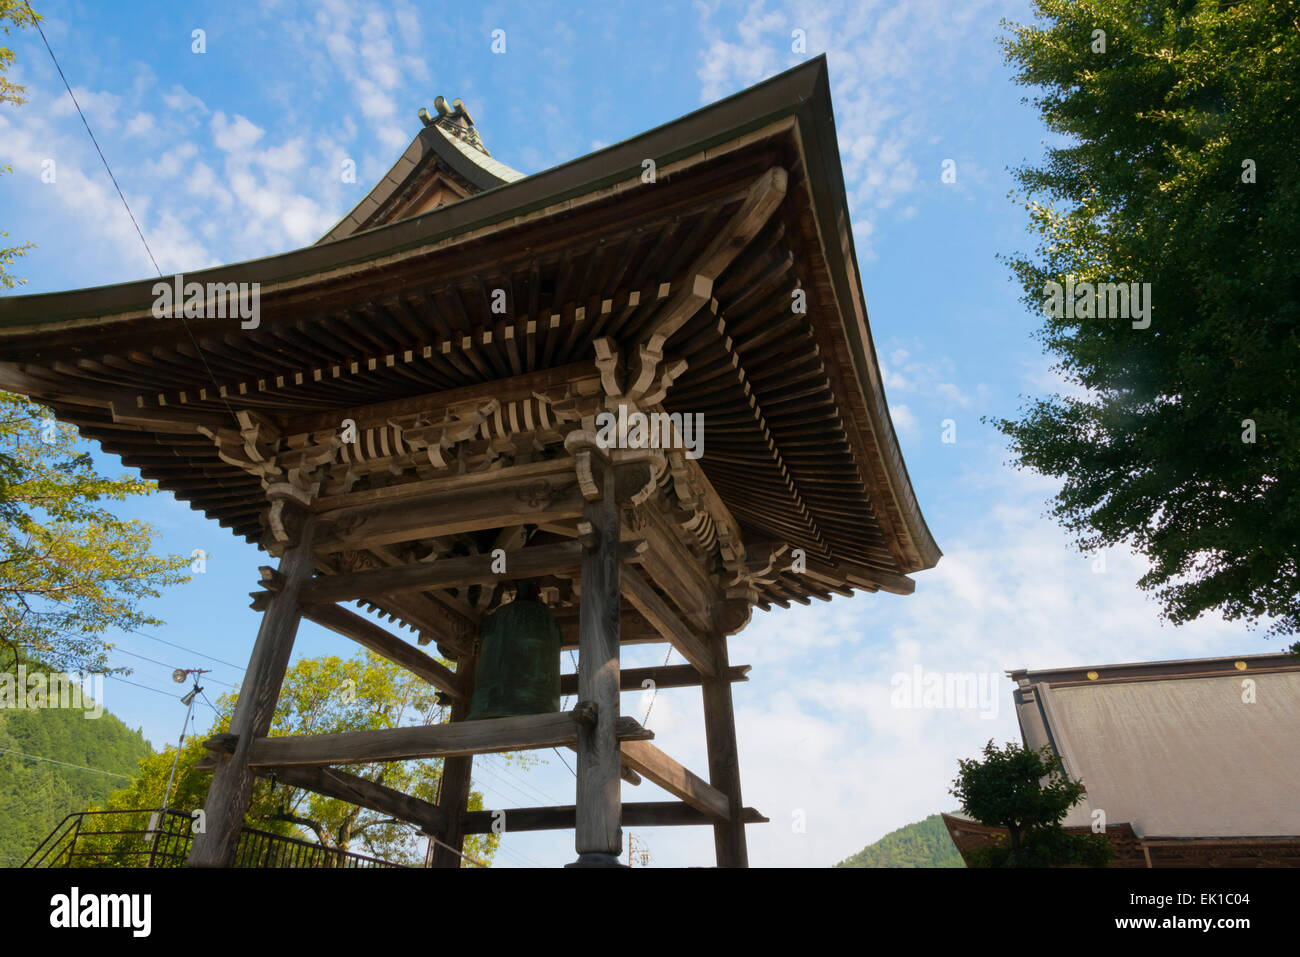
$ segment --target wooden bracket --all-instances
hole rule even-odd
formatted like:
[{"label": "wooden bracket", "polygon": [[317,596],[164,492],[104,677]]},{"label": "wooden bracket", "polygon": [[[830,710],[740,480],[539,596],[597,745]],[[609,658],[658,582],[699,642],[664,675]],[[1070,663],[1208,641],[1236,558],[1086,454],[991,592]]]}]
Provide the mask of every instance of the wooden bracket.
[{"label": "wooden bracket", "polygon": [[589,728],[595,728],[598,717],[598,704],[593,701],[579,701],[571,712],[573,720],[580,725]]}]

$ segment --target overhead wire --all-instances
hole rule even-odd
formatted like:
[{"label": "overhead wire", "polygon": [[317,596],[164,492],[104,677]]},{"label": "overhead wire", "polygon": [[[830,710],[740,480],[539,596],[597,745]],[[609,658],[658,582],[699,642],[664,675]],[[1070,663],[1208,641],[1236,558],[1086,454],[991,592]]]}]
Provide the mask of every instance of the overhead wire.
[{"label": "overhead wire", "polygon": [[[54,64],[98,154],[159,278],[164,276],[154,255],[104,154],[48,40],[31,4],[26,2],[28,9],[33,15],[33,21]],[[183,311],[172,310],[180,321],[214,387],[220,390],[220,386],[198,342],[189,326]],[[237,427],[243,427],[228,400],[222,393],[221,398]]]}]

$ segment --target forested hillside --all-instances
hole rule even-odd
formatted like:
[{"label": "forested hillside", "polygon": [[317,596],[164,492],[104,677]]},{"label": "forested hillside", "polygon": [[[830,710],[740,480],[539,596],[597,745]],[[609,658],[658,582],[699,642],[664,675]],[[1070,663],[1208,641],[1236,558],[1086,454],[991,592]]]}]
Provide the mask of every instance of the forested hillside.
[{"label": "forested hillside", "polygon": [[51,708],[24,710],[0,707],[0,866],[17,867],[69,812],[85,810],[102,803],[110,793],[126,785],[138,771],[138,761],[154,752],[138,731],[133,731],[108,712],[95,719],[86,719],[84,710]]},{"label": "forested hillside", "polygon": [[853,868],[940,868],[965,866],[939,815],[935,814],[923,820],[893,831],[835,866]]}]

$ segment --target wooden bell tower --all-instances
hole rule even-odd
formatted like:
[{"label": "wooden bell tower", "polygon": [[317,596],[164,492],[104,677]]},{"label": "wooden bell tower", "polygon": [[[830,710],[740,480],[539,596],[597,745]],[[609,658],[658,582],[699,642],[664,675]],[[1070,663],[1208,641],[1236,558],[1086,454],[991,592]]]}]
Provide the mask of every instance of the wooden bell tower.
[{"label": "wooden bell tower", "polygon": [[[258,282],[262,313],[251,327],[224,318],[153,319],[151,282],[0,300],[0,386],[32,395],[150,478],[276,558],[253,597],[262,618],[229,733],[210,740],[207,830],[194,841],[191,866],[229,866],[256,777],[265,776],[406,820],[434,838],[433,866],[459,867],[465,835],[490,831],[493,813],[467,811],[474,755],[564,746],[578,752],[573,806],[505,810],[505,831],[574,828],[576,866],[617,865],[623,826],[712,826],[718,866],[747,866],[746,824],[766,820],[742,800],[732,685],[750,669],[730,664],[729,640],[759,611],[864,591],[911,592],[911,574],[939,561],[908,480],[881,389],[849,227],[824,61],[820,58],[676,122],[547,172],[525,177],[490,157],[463,104],[442,101],[388,175],[321,242],[300,251],[185,276],[203,286]],[[451,701],[450,721],[439,725],[323,735],[267,737],[301,619],[309,619],[416,673]],[[566,712],[467,721],[482,621],[521,579],[537,580],[580,667],[561,684],[577,705]],[[652,743],[653,734],[620,712],[620,695],[651,679],[658,689],[699,687],[709,768],[694,774]],[[350,764],[442,757],[441,799],[430,803],[347,773]],[[623,644],[666,641],[688,664],[623,670]],[[622,801],[622,785],[657,785],[673,800]],[[343,606],[351,601],[412,631],[415,642]],[[649,430],[610,433],[610,420],[650,423]]]}]

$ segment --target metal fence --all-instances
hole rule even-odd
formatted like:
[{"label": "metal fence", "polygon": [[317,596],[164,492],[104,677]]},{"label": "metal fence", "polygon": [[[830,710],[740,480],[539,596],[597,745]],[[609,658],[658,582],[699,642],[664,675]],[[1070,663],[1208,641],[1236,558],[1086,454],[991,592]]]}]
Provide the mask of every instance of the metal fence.
[{"label": "metal fence", "polygon": [[[93,867],[152,868],[185,867],[193,837],[193,820],[190,814],[176,809],[146,809],[123,811],[88,811],[69,814],[25,861],[22,867]],[[238,840],[232,866],[243,868],[383,868],[404,866],[365,855],[337,850],[309,841],[244,827]]]}]

